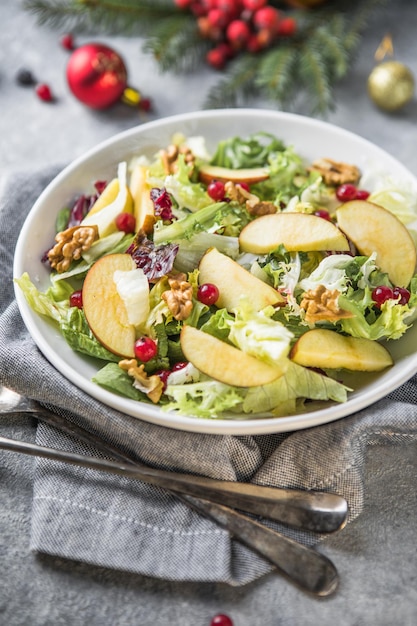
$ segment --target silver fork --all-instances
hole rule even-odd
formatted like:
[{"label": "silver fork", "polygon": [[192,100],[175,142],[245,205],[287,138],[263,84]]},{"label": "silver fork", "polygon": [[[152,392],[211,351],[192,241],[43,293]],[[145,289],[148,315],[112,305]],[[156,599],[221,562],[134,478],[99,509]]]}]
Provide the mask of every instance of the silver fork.
[{"label": "silver fork", "polygon": [[[236,538],[266,558],[304,589],[319,595],[329,595],[337,586],[338,576],[334,565],[323,555],[272,530],[234,510],[236,508],[274,519],[290,525],[317,531],[329,532],[343,527],[346,522],[347,504],[343,498],[334,494],[281,489],[227,481],[219,481],[207,478],[158,470],[137,462],[124,453],[66,419],[42,407],[39,403],[19,395],[5,387],[0,387],[0,414],[23,413],[29,414],[115,457],[119,462],[106,461],[0,437],[0,448],[53,459],[134,478],[166,488],[176,493],[177,497],[230,531]],[[227,501],[228,506],[224,506],[220,501]]]}]

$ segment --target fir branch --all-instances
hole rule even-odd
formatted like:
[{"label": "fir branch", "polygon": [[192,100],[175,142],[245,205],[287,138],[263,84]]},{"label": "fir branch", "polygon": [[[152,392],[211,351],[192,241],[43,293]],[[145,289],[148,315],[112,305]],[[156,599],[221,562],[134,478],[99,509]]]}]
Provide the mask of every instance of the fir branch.
[{"label": "fir branch", "polygon": [[311,100],[311,110],[313,114],[318,114],[323,115],[329,110],[334,109],[334,104],[331,86],[331,78],[328,65],[320,50],[316,46],[306,42],[303,46],[299,56],[298,71],[300,81],[307,91]]},{"label": "fir branch", "polygon": [[55,28],[65,28],[82,32],[104,32],[108,34],[122,34],[127,35],[146,34],[150,25],[160,20],[182,12],[174,8],[172,0],[26,0],[24,5],[26,9],[35,14],[40,24],[48,24]]},{"label": "fir branch", "polygon": [[339,79],[346,75],[349,68],[350,55],[346,46],[345,46],[343,34],[339,34],[344,21],[339,18],[333,24],[333,20],[328,23],[326,27],[322,26],[316,29],[310,40],[310,45],[320,52],[324,64],[329,67],[329,72],[335,79]]},{"label": "fir branch", "polygon": [[206,40],[202,39],[198,31],[195,20],[190,17],[186,12],[171,16],[162,21],[154,23],[148,34],[148,38],[144,45],[144,52],[151,52],[159,64],[163,72],[168,70],[180,72],[195,70],[201,62],[205,52],[208,48],[208,44]]},{"label": "fir branch", "polygon": [[256,55],[246,54],[236,59],[225,73],[225,78],[220,81],[210,90],[204,104],[204,108],[237,107],[257,94],[256,86],[255,82],[258,70],[259,60]]},{"label": "fir branch", "polygon": [[255,79],[255,86],[269,99],[283,105],[291,100],[294,90],[296,86],[294,82],[294,69],[297,62],[298,50],[288,43],[272,49],[264,53],[260,61],[257,75]]}]

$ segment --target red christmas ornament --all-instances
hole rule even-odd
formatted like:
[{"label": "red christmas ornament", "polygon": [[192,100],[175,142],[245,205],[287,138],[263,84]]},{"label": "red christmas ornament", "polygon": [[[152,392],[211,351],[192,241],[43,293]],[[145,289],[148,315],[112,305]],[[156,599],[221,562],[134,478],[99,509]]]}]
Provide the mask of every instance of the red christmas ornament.
[{"label": "red christmas ornament", "polygon": [[91,43],[79,47],[72,53],[67,66],[67,81],[72,92],[78,100],[90,107],[96,109],[108,108],[120,100],[127,86],[127,71],[124,62],[119,54],[107,46],[97,43]]},{"label": "red christmas ornament", "polygon": [[[132,107],[136,107],[140,110],[146,112],[151,111],[152,105],[150,98],[143,98],[139,91],[127,85],[127,70],[123,60],[119,54],[109,47],[98,43],[90,43],[77,48],[71,55],[67,67],[67,81],[72,92],[78,100],[90,107],[96,109],[105,109],[120,101]],[[73,42],[71,37],[71,46]]]}]

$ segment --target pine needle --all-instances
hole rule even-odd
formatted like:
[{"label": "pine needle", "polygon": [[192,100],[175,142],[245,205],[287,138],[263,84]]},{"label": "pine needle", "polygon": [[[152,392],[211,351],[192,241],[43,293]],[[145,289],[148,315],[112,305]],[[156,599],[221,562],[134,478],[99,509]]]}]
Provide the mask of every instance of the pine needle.
[{"label": "pine needle", "polygon": [[182,72],[195,70],[199,65],[204,53],[208,47],[207,41],[201,38],[195,23],[187,14],[182,13],[153,24],[148,35],[148,39],[144,46],[144,52],[151,52],[160,65],[162,71],[167,71]]},{"label": "pine needle", "polygon": [[255,83],[258,69],[259,59],[254,55],[247,54],[240,57],[233,62],[225,73],[225,78],[212,88],[209,92],[204,105],[204,108],[236,107],[249,100],[257,94]]},{"label": "pine needle", "polygon": [[294,80],[294,70],[297,60],[298,51],[293,46],[285,45],[278,48],[274,48],[264,54],[260,61],[258,73],[255,80],[256,87],[269,99],[283,105],[291,100],[294,91],[296,87]]}]

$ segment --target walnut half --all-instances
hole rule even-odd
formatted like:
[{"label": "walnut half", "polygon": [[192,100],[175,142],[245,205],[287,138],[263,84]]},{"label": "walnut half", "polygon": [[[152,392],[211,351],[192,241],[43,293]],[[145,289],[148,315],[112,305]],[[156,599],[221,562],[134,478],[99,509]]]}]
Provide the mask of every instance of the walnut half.
[{"label": "walnut half", "polygon": [[163,292],[161,297],[166,303],[174,318],[179,321],[183,321],[189,317],[193,308],[192,298],[193,292],[191,284],[186,279],[185,274],[178,274],[177,276],[168,278],[168,282],[171,288],[170,290]]},{"label": "walnut half", "polygon": [[277,207],[272,202],[266,201],[261,201],[258,196],[249,192],[240,185],[228,180],[225,184],[225,191],[227,195],[231,200],[236,201],[240,204],[244,204],[247,210],[250,214],[258,217],[262,215],[277,213]]},{"label": "walnut half", "polygon": [[148,377],[147,373],[144,370],[144,364],[138,365],[137,359],[123,359],[118,364],[121,369],[125,371],[133,378],[138,389],[143,392],[146,393],[152,402],[157,403],[162,395],[163,388],[163,384],[159,376],[155,374]]},{"label": "walnut half", "polygon": [[98,238],[98,229],[97,225],[85,226],[78,225],[67,229],[57,234],[55,238],[56,242],[55,246],[48,252],[47,256],[52,268],[59,273],[67,271],[72,261],[80,259],[83,252],[87,251]]},{"label": "walnut half", "polygon": [[348,183],[356,184],[359,180],[361,175],[360,170],[354,165],[335,161],[329,158],[322,158],[315,161],[309,169],[312,171],[316,171],[320,173],[325,183],[329,185],[336,186]]},{"label": "walnut half", "polygon": [[320,321],[336,322],[340,319],[344,319],[352,317],[352,313],[340,308],[338,304],[338,298],[341,293],[337,290],[329,290],[323,285],[319,285],[316,289],[310,290],[303,294],[303,298],[300,304],[300,308],[305,310],[305,321],[313,324]]}]

